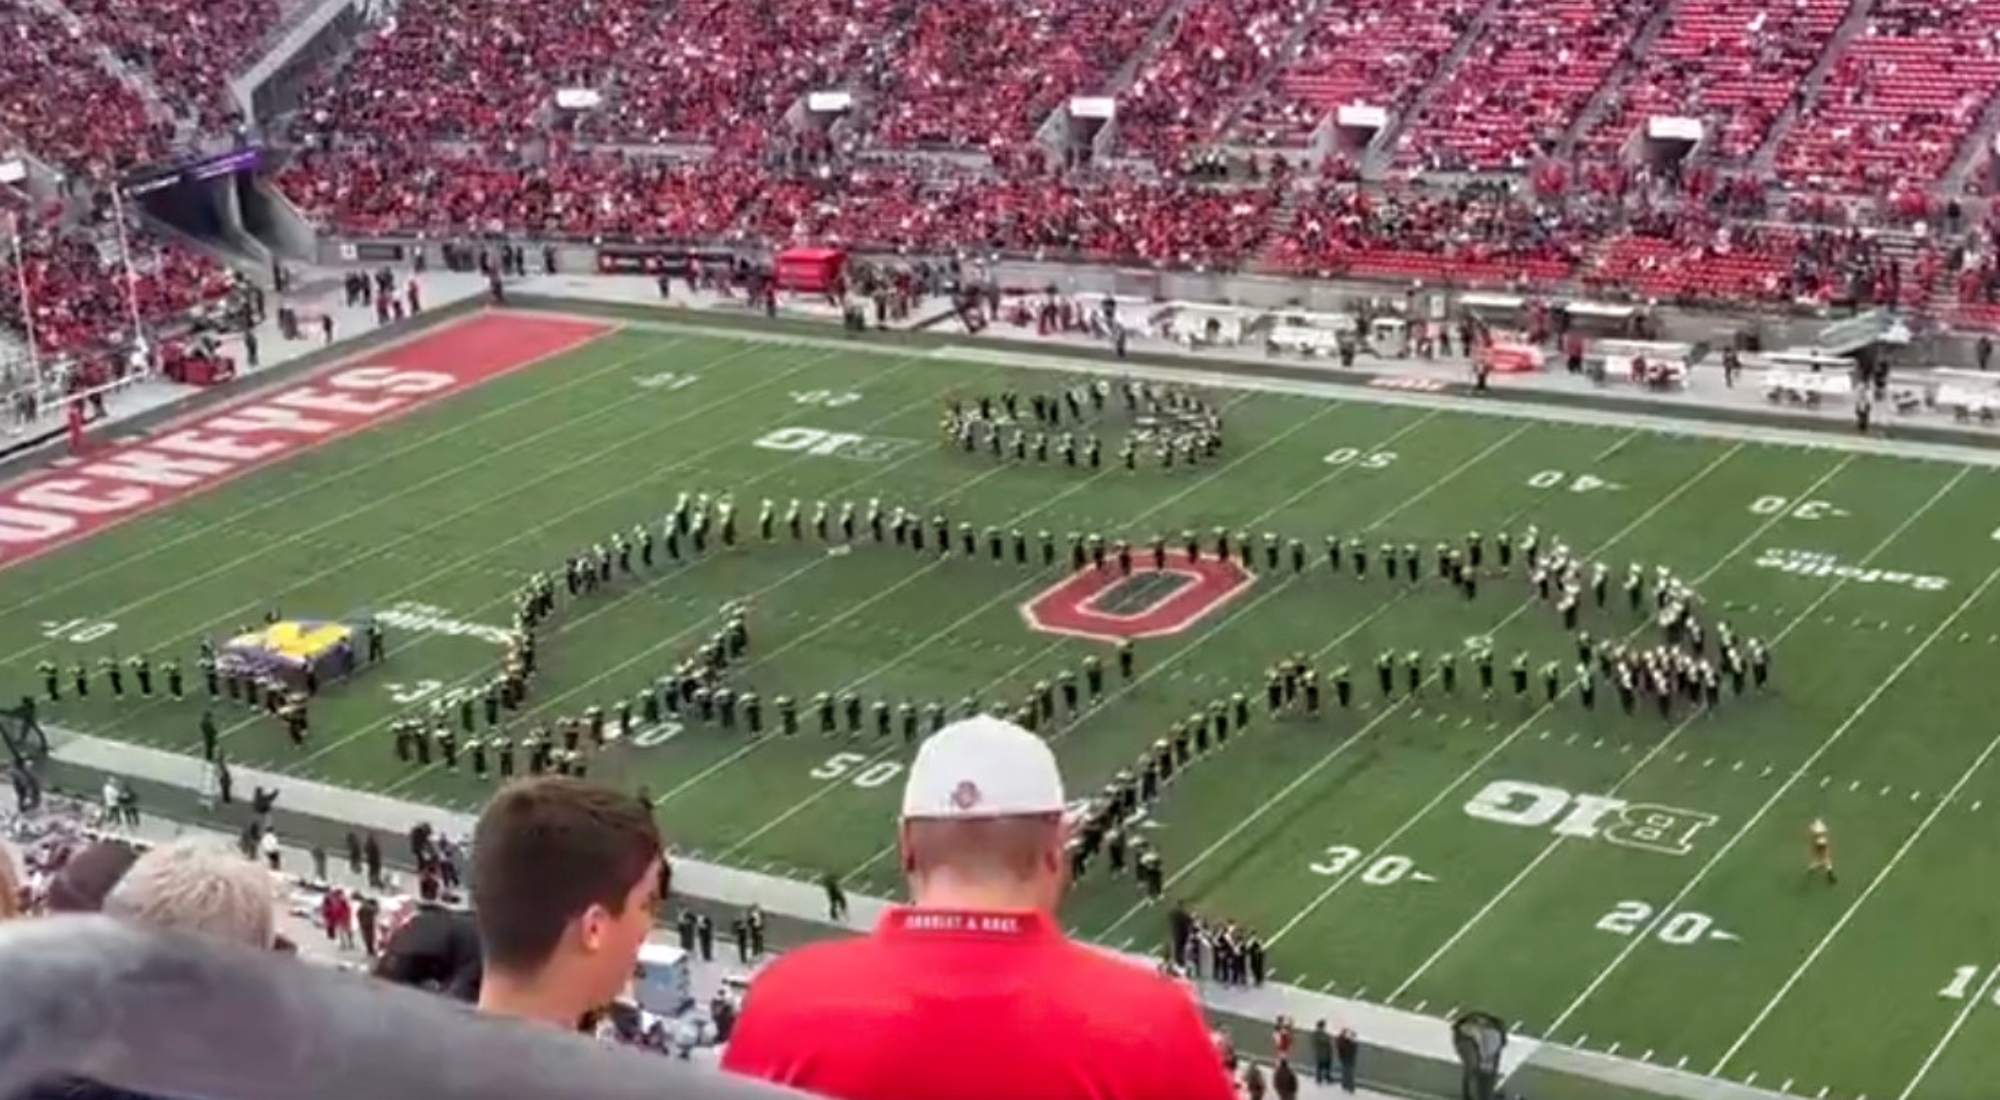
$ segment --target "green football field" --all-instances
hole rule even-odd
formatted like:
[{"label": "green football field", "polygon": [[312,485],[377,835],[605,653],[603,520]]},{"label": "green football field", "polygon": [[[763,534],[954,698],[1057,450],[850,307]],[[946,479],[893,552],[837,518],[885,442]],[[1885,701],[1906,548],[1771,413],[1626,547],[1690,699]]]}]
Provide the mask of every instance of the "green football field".
[{"label": "green football field", "polygon": [[[467,774],[399,766],[386,725],[493,671],[514,593],[524,576],[639,523],[657,527],[680,493],[733,496],[742,530],[738,546],[630,575],[563,607],[544,630],[539,677],[513,729],[632,697],[714,633],[729,602],[750,601],[751,651],[731,675],[766,698],[852,689],[868,701],[1009,700],[1109,645],[1032,628],[1022,606],[1069,575],[1067,553],[1055,569],[953,555],[757,535],[760,502],[880,502],[987,528],[1132,539],[1222,528],[1304,540],[1309,567],[1268,569],[1181,633],[1137,641],[1137,676],[1049,733],[1078,798],[1094,791],[1191,710],[1244,690],[1259,717],[1174,779],[1143,824],[1180,899],[1263,934],[1280,981],[1437,1015],[1474,1006],[1516,1021],[1522,1034],[1810,1097],[1989,1097],[1999,1035],[2000,728],[2000,482],[1988,468],[1258,391],[1210,391],[1228,419],[1223,454],[1197,466],[1079,469],[962,453],[939,439],[945,399],[1052,391],[1082,379],[901,349],[787,344],[628,329],[0,572],[0,695],[41,694],[38,664],[147,654],[193,667],[199,637],[223,639],[272,608],[303,621],[384,615],[390,626],[388,660],[324,691],[303,751],[269,717],[217,703],[231,759],[340,784],[470,807],[491,788]],[[861,892],[894,891],[893,820],[908,750],[899,737],[821,737],[810,714],[802,736],[754,739],[702,724],[647,727],[599,760],[594,776],[656,793],[660,819],[682,852],[784,875],[842,874]],[[1700,593],[1704,618],[1770,644],[1774,683],[1704,710],[1622,712],[1615,695],[1516,696],[1505,672],[1516,654],[1573,667],[1576,642],[1515,567],[1498,570],[1491,536],[1529,528],[1611,568],[1610,606],[1584,601],[1582,630],[1651,644],[1659,632],[1618,591],[1627,566],[1668,567]],[[204,700],[196,683],[187,701],[71,695],[42,708],[61,727],[193,753]],[[1355,671],[1356,706],[1271,720],[1262,713],[1263,670],[1294,652]],[[1156,946],[1165,922],[1128,879],[1082,882],[1065,922],[1111,945]],[[1423,581],[1328,571],[1325,536],[1421,548]],[[1484,533],[1487,576],[1471,601],[1433,577],[1433,546]],[[1458,691],[1402,692],[1401,654],[1460,653]],[[1834,886],[1806,874],[1806,827],[1817,817],[1830,825],[1840,878]],[[1131,610],[1166,590],[1142,576],[1110,586],[1098,607]],[[1486,638],[1502,681],[1484,698],[1468,653]],[[1397,693],[1383,697],[1373,671],[1381,651],[1398,654]],[[1127,429],[1115,401],[1101,428],[1114,445]]]}]

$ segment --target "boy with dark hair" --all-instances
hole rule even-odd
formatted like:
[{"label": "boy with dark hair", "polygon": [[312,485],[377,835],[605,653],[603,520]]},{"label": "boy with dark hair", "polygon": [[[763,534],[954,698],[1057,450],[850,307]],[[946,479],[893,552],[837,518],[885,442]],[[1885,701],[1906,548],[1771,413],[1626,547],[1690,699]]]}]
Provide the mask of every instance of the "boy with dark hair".
[{"label": "boy with dark hair", "polygon": [[482,1011],[576,1028],[588,1014],[610,1003],[626,987],[651,927],[664,867],[664,847],[653,818],[627,794],[578,779],[548,776],[508,785],[484,809],[473,836],[473,904],[483,946],[484,963],[479,1004]]}]

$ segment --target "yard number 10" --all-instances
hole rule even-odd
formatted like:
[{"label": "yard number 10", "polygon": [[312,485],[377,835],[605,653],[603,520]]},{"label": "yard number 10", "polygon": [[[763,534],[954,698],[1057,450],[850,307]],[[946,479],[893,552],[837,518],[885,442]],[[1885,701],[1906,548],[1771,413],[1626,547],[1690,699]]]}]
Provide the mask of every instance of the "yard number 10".
[{"label": "yard number 10", "polygon": [[1992,975],[1975,990],[1975,984],[1986,968],[1974,965],[1956,967],[1950,982],[1937,994],[1942,998],[1952,1000],[1964,1000],[1968,996],[1990,996],[1992,1003],[2000,1007],[2000,988],[1993,988],[1993,977],[1998,975]]}]

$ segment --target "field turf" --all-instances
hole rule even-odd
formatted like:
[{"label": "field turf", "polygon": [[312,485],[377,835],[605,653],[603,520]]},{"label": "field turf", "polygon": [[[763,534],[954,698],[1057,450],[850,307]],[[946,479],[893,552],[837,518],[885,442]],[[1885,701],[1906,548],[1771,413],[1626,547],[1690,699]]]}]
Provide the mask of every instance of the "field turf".
[{"label": "field turf", "polygon": [[[1173,895],[1262,932],[1280,981],[1435,1014],[1475,1006],[1519,1022],[1521,1033],[1806,1096],[1987,1098],[2000,1036],[2000,854],[1995,712],[2000,699],[2000,480],[1987,468],[1265,392],[1213,392],[1228,417],[1224,454],[1198,467],[1079,470],[964,454],[938,441],[945,398],[1051,390],[1079,379],[913,353],[622,330],[0,572],[0,687],[40,695],[38,664],[146,654],[193,667],[198,637],[223,638],[272,609],[309,621],[389,612],[504,628],[523,577],[637,524],[658,525],[680,492],[734,495],[741,545],[635,575],[561,609],[545,636],[526,723],[630,698],[714,632],[729,601],[749,600],[752,648],[736,679],[771,697],[851,689],[870,700],[1010,699],[1107,644],[1029,628],[1021,606],[1068,572],[960,556],[757,537],[759,502],[872,500],[988,527],[1133,539],[1223,528],[1304,540],[1309,568],[1268,570],[1184,633],[1137,642],[1137,677],[1050,734],[1077,794],[1092,792],[1190,710],[1242,689],[1259,718],[1175,779],[1141,830],[1162,851]],[[899,737],[821,738],[812,715],[797,739],[657,726],[610,750],[594,774],[655,792],[661,821],[684,851],[785,875],[842,874],[861,891],[895,890],[891,824],[907,750]],[[1705,711],[1623,714],[1614,694],[1515,697],[1505,673],[1516,652],[1573,667],[1575,643],[1522,577],[1494,567],[1491,536],[1532,526],[1611,568],[1611,606],[1584,605],[1582,627],[1598,637],[1655,637],[1618,590],[1627,565],[1667,566],[1699,591],[1706,615],[1772,646],[1774,683]],[[323,693],[303,752],[269,719],[228,703],[216,707],[233,760],[373,790],[470,806],[489,788],[466,775],[396,765],[385,725],[496,666],[499,648],[475,632],[390,627],[390,658]],[[76,698],[42,709],[60,727],[193,752],[203,700]],[[1293,652],[1354,668],[1358,705],[1312,718],[1262,716],[1263,669]],[[1158,943],[1164,920],[1124,879],[1083,882],[1065,920],[1083,934],[1140,949]],[[1460,653],[1458,692],[1380,695],[1372,666],[1379,652]],[[1329,573],[1323,539],[1420,547],[1422,582]],[[1488,576],[1470,602],[1433,579],[1432,547],[1484,533]],[[1818,816],[1832,828],[1840,881],[1807,876],[1805,826]],[[1465,647],[1490,636],[1502,683],[1484,699]]]}]

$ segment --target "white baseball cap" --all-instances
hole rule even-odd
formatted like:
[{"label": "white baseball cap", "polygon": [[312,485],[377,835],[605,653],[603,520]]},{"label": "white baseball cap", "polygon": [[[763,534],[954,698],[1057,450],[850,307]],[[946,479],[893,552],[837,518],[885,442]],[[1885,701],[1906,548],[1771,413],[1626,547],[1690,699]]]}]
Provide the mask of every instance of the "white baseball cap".
[{"label": "white baseball cap", "polygon": [[902,819],[979,819],[1059,815],[1066,809],[1064,789],[1056,758],[1044,740],[1014,723],[983,715],[956,721],[924,740],[908,773],[902,804]]}]

